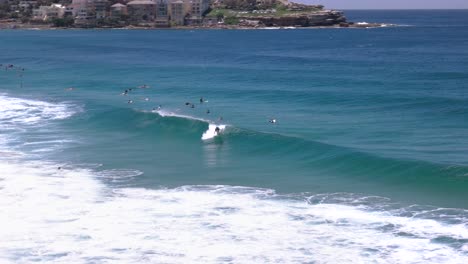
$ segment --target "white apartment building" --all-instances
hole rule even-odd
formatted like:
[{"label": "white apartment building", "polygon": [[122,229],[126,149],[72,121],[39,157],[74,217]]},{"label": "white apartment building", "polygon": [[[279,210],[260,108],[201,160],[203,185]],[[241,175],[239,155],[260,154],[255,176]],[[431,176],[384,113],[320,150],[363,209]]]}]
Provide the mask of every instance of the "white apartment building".
[{"label": "white apartment building", "polygon": [[33,19],[36,20],[49,21],[56,18],[63,18],[63,16],[65,11],[65,7],[59,4],[53,4],[49,6],[41,6],[37,9],[33,9]]}]

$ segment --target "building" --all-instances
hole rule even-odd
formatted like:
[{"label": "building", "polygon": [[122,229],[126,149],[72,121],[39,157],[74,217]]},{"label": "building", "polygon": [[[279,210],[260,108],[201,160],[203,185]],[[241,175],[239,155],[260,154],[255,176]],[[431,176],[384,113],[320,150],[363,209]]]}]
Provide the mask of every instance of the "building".
[{"label": "building", "polygon": [[69,5],[65,7],[64,17],[74,17],[73,12],[73,7],[70,5]]},{"label": "building", "polygon": [[169,4],[170,10],[170,18],[171,22],[175,25],[184,25],[184,23],[185,15],[186,15],[184,6],[185,6],[184,2],[180,0],[177,0],[170,2],[170,6]]},{"label": "building", "polygon": [[109,4],[109,1],[107,0],[94,0],[93,3],[95,18],[98,19],[103,19],[107,17],[108,15],[107,9]]},{"label": "building", "polygon": [[168,27],[169,25],[169,20],[168,5],[167,0],[157,0],[156,5],[156,15],[155,26],[158,27]]},{"label": "building", "polygon": [[51,21],[52,20],[58,18],[63,18],[65,10],[65,7],[59,4],[53,4],[49,6],[41,6],[37,9],[33,9],[33,20]]},{"label": "building", "polygon": [[96,21],[95,20],[96,17],[94,11],[94,6],[92,1],[90,0],[72,0],[72,2],[68,7],[66,11],[66,15],[71,15],[74,19],[74,25],[80,27],[88,27],[94,25]]},{"label": "building", "polygon": [[87,17],[88,15],[88,13],[91,7],[90,2],[89,0],[72,0],[72,3],[68,6],[67,11],[67,12],[70,11],[72,12],[72,16],[75,17],[79,16],[82,17]]},{"label": "building", "polygon": [[152,1],[146,0],[134,0],[136,1],[132,1],[127,4],[127,9],[130,21],[134,24],[145,24],[154,22],[156,15],[156,3]]},{"label": "building", "polygon": [[120,19],[122,16],[127,15],[127,6],[119,3],[115,4],[110,7],[110,14],[112,18],[116,19]]},{"label": "building", "polygon": [[[19,9],[22,10],[26,10],[33,7],[37,5],[37,1],[20,1],[18,5]],[[0,1],[1,3],[1,0]]]},{"label": "building", "polygon": [[208,0],[189,0],[188,3],[188,15],[185,21],[187,25],[200,25],[202,22],[204,13],[208,10],[210,5],[210,1]]}]

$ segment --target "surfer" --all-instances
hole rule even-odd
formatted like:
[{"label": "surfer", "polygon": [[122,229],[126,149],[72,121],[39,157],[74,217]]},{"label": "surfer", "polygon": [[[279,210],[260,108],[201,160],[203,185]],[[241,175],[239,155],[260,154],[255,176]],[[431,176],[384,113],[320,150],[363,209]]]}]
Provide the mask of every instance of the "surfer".
[{"label": "surfer", "polygon": [[128,100],[128,104],[132,104],[133,102],[133,100]]},{"label": "surfer", "polygon": [[186,102],[185,105],[188,106],[192,103],[189,102]]},{"label": "surfer", "polygon": [[157,110],[161,110],[162,106],[163,105],[158,105]]},{"label": "surfer", "polygon": [[269,122],[273,124],[275,124],[277,122],[276,119],[270,119]]},{"label": "surfer", "polygon": [[208,108],[206,112],[208,115],[210,112],[210,110]]},{"label": "surfer", "polygon": [[199,101],[201,102],[199,103],[203,103],[204,101],[203,97],[201,97]]},{"label": "surfer", "polygon": [[190,105],[191,108],[195,108],[195,105],[193,104]]},{"label": "surfer", "polygon": [[215,133],[218,134],[219,134],[220,130],[220,128],[218,127],[215,128]]}]

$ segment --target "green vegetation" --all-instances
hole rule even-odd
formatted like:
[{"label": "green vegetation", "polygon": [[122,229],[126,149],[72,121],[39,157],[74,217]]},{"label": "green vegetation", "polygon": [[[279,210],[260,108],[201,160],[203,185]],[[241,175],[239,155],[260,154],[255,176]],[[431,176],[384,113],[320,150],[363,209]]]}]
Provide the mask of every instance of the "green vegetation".
[{"label": "green vegetation", "polygon": [[276,15],[281,16],[283,16],[289,13],[293,13],[290,11],[289,11],[287,7],[281,4],[276,4],[275,8],[276,10]]},{"label": "green vegetation", "polygon": [[238,11],[230,10],[231,9],[218,8],[214,8],[216,9],[211,9],[211,11],[205,16],[208,17],[220,17],[220,16],[224,17],[233,16],[237,15]]},{"label": "green vegetation", "polygon": [[74,22],[73,18],[67,17],[63,18],[56,18],[52,20],[54,27],[69,27],[73,25],[74,23]]},{"label": "green vegetation", "polygon": [[[319,5],[308,6],[299,4],[294,4],[291,6],[287,6],[280,2],[274,2],[270,5],[263,6],[254,4],[252,9],[251,2],[240,0],[230,0],[224,2],[224,6],[211,9],[209,13],[205,16],[210,17],[217,17],[220,21],[222,18],[237,17],[237,18],[242,17],[279,17],[296,15],[300,15],[323,10],[323,6]],[[228,21],[233,21],[232,18]]]},{"label": "green vegetation", "polygon": [[257,6],[256,1],[257,0],[224,0],[224,4],[228,9],[245,10],[255,10]]},{"label": "green vegetation", "polygon": [[230,16],[232,17],[227,17],[224,19],[224,23],[227,25],[235,25],[239,24],[239,19],[236,17],[234,17]]}]

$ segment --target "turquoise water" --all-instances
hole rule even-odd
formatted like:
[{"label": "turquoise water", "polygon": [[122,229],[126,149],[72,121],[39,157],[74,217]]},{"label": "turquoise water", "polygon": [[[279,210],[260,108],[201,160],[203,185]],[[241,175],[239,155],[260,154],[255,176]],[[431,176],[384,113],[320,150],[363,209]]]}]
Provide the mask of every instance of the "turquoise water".
[{"label": "turquoise water", "polygon": [[[220,30],[100,30],[0,31],[0,102],[0,174],[1,206],[0,222],[7,229],[0,231],[0,254],[5,262],[104,263],[124,262],[183,263],[339,263],[348,262],[369,263],[467,263],[468,257],[468,78],[468,11],[348,11],[349,20],[393,23],[401,26],[374,29]],[[211,124],[227,126],[221,135],[207,140],[201,139]],[[5,70],[8,63],[16,66]]]}]

